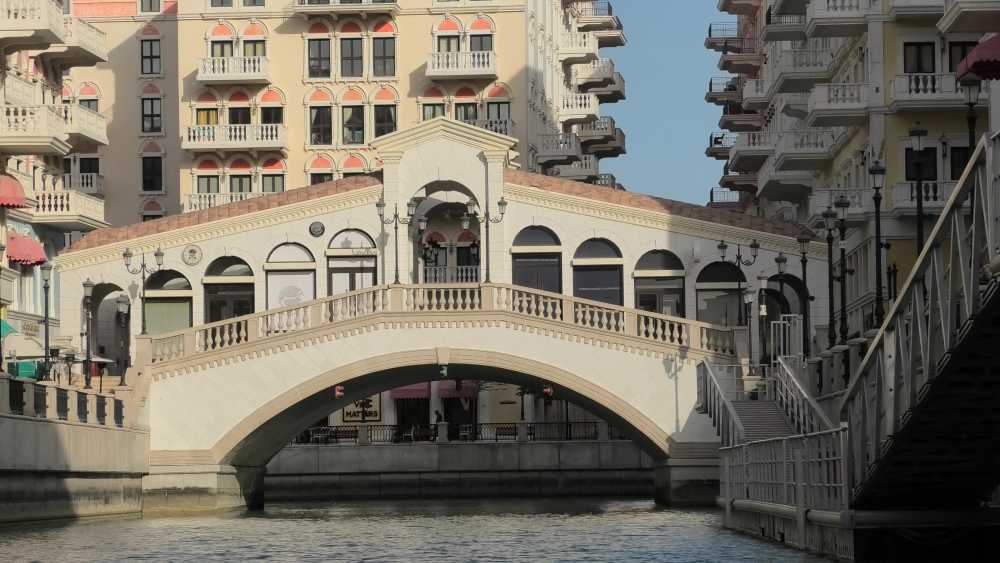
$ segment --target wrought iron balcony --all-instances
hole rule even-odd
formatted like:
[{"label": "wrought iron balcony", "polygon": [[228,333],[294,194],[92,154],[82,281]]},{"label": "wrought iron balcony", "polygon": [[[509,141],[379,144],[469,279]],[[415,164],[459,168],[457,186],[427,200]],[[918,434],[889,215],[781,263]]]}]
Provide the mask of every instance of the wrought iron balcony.
[{"label": "wrought iron balcony", "polygon": [[741,37],[728,42],[721,49],[722,53],[718,65],[718,69],[735,74],[751,74],[759,69],[763,61],[763,55],[760,49],[761,43],[757,37]]},{"label": "wrought iron balcony", "polygon": [[763,122],[762,116],[759,112],[746,110],[740,105],[735,103],[724,106],[722,115],[719,121],[719,128],[736,132],[745,132],[756,131],[760,129]]},{"label": "wrought iron balcony", "polygon": [[706,152],[706,156],[725,161],[729,159],[731,150],[738,138],[738,134],[727,132],[711,132]]},{"label": "wrought iron balcony", "polygon": [[188,194],[187,199],[184,205],[184,212],[197,211],[255,198],[270,194],[258,192],[242,192],[232,193],[227,192],[223,193],[196,193]]},{"label": "wrought iron balcony", "polygon": [[742,102],[744,93],[744,78],[737,76],[723,76],[719,77],[714,77],[710,79],[705,97],[706,102],[722,105],[728,103],[737,103]]},{"label": "wrought iron balcony", "polygon": [[32,213],[34,223],[46,224],[69,230],[75,230],[88,231],[93,229],[107,226],[105,219],[105,203],[103,198],[71,190],[34,192],[33,197],[37,203]]},{"label": "wrought iron balcony", "polygon": [[269,59],[265,57],[210,57],[201,59],[197,76],[197,80],[204,83],[217,84],[266,84],[270,82],[269,70]]},{"label": "wrought iron balcony", "polygon": [[306,15],[329,14],[334,16],[352,14],[369,15],[384,14],[396,16],[400,10],[400,2],[396,0],[293,0],[291,10],[295,13]]},{"label": "wrought iron balcony", "polygon": [[182,140],[182,150],[255,150],[266,149],[279,150],[287,147],[287,130],[284,125],[272,124],[248,124],[244,125],[223,125],[189,126]]},{"label": "wrought iron balcony", "polygon": [[737,22],[715,22],[709,24],[708,33],[704,43],[706,48],[712,50],[722,52],[728,43],[733,42],[739,39],[739,26]]},{"label": "wrought iron balcony", "polygon": [[489,51],[467,51],[465,52],[439,52],[431,53],[428,60],[426,75],[430,78],[447,78],[462,79],[493,78],[497,77],[497,56],[495,52]]},{"label": "wrought iron balcony", "polygon": [[607,0],[576,0],[572,7],[576,15],[576,26],[579,31],[590,31],[621,30],[622,26],[621,22],[614,12],[611,2]]}]

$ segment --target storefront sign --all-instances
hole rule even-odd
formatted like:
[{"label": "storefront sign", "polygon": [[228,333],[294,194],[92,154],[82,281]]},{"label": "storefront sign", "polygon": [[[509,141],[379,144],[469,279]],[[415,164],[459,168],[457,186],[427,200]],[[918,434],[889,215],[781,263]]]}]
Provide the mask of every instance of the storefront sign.
[{"label": "storefront sign", "polygon": [[34,321],[22,320],[20,324],[20,331],[23,336],[30,337],[38,337],[40,330],[40,323]]},{"label": "storefront sign", "polygon": [[[342,419],[344,423],[369,422],[381,422],[381,396],[377,394],[374,396],[354,402],[345,407],[342,412]],[[362,416],[362,409],[364,409],[364,416]]]}]

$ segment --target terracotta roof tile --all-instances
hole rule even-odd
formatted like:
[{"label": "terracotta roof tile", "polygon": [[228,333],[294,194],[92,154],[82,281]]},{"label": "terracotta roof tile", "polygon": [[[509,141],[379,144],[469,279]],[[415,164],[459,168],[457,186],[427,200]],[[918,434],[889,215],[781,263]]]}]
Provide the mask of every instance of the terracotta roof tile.
[{"label": "terracotta roof tile", "polygon": [[506,169],[505,174],[505,183],[535,188],[634,208],[686,217],[698,220],[791,237],[805,235],[815,238],[811,230],[800,224],[770,219],[768,220],[724,209],[715,209],[678,201],[587,184],[555,177],[511,169]]}]

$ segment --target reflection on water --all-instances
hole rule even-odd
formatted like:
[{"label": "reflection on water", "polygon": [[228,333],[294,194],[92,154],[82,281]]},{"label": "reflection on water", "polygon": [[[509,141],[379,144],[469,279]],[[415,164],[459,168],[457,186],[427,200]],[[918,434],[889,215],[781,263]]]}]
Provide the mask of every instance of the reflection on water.
[{"label": "reflection on water", "polygon": [[149,519],[108,520],[62,524],[32,524],[0,529],[0,561],[82,562],[133,560],[191,562],[248,560],[286,561],[447,562],[498,562],[502,561],[565,562],[817,561],[821,559],[720,529],[720,513],[712,511],[657,509],[652,502],[591,499],[521,499],[509,500],[378,501],[313,504],[274,504],[257,513]]}]

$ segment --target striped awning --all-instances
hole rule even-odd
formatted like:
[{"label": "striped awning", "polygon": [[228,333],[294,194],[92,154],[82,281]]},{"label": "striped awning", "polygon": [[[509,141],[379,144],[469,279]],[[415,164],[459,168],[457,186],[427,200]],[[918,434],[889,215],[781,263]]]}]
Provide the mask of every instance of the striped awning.
[{"label": "striped awning", "polygon": [[1000,34],[995,36],[981,43],[970,52],[958,67],[957,75],[959,80],[973,75],[981,80],[1000,80]]},{"label": "striped awning", "polygon": [[0,207],[17,208],[22,208],[27,207],[26,199],[22,185],[17,179],[7,174],[0,174]]},{"label": "striped awning", "polygon": [[44,248],[40,242],[32,238],[9,231],[8,235],[6,252],[9,263],[16,263],[28,266],[40,265],[47,262],[47,258]]}]

